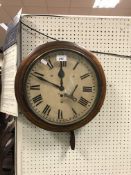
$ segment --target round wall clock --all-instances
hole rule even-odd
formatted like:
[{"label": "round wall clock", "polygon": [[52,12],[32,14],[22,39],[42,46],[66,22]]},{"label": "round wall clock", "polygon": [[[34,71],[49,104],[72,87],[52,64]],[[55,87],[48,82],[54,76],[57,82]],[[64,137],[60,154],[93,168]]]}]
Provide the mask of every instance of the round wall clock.
[{"label": "round wall clock", "polygon": [[18,103],[24,114],[31,122],[40,127],[47,130],[54,131],[63,132],[68,131],[72,133],[76,129],[81,127],[86,124],[95,117],[98,112],[99,112],[102,105],[105,97],[106,87],[106,82],[104,72],[101,65],[98,61],[96,57],[90,52],[73,43],[65,41],[54,41],[42,45],[38,47],[31,53],[27,57],[21,64],[18,69],[16,76],[15,85],[15,92]]}]

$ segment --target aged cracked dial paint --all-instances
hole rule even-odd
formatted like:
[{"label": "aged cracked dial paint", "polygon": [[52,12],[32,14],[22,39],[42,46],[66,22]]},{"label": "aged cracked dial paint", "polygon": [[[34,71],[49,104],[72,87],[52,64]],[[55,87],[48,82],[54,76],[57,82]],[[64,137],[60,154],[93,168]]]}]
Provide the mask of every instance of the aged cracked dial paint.
[{"label": "aged cracked dial paint", "polygon": [[30,54],[27,57],[21,64],[19,68],[16,76],[15,85],[15,92],[17,100],[22,111],[25,115],[30,121],[38,126],[47,130],[56,131],[71,131],[80,127],[92,120],[95,115],[99,112],[102,105],[105,97],[106,87],[106,82],[104,72],[100,64],[97,59],[93,54],[73,43],[64,41],[56,41],[54,42],[50,42],[42,45],[37,48]]}]

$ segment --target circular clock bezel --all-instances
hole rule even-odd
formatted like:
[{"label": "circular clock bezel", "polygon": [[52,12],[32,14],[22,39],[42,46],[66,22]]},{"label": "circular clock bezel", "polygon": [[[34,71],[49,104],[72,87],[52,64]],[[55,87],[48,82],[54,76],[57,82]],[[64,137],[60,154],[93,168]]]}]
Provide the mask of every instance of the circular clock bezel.
[{"label": "circular clock bezel", "polygon": [[[104,72],[102,67],[95,55],[83,48],[79,46],[74,43],[66,41],[54,41],[39,46],[33,51],[23,60],[18,69],[15,80],[15,92],[16,98],[21,109],[26,118],[39,127],[45,129],[45,130],[61,132],[70,131],[74,130],[83,126],[93,119],[100,110],[101,107],[104,101],[106,92],[106,80]],[[25,86],[24,82],[25,76],[26,73],[30,65],[31,64],[42,55],[49,53],[53,51],[57,51],[58,50],[67,50],[72,51],[81,55],[90,62],[97,75],[98,83],[99,87],[98,88],[98,99],[92,110],[90,112],[85,118],[75,123],[66,125],[56,125],[47,122],[43,120],[39,117],[31,110],[26,101],[24,92]]]}]

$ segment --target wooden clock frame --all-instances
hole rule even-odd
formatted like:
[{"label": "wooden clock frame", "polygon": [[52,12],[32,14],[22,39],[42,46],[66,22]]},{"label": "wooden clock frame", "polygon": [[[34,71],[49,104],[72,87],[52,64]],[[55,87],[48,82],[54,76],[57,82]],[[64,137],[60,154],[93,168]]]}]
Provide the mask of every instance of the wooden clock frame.
[{"label": "wooden clock frame", "polygon": [[[101,107],[104,101],[105,96],[106,92],[106,81],[104,72],[101,65],[95,56],[95,55],[83,48],[73,43],[65,41],[53,41],[55,42],[50,42],[39,46],[33,51],[23,60],[18,69],[15,80],[15,92],[16,98],[21,109],[23,113],[26,117],[29,120],[34,124],[46,130],[52,131],[63,132],[68,131],[72,131],[83,126],[93,119],[100,110]],[[52,51],[60,50],[64,50],[62,49],[72,51],[84,56],[91,64],[95,71],[97,76],[98,82],[98,94],[97,101],[90,113],[83,119],[73,124],[65,125],[54,125],[46,122],[41,119],[35,114],[33,112],[29,107],[26,101],[25,96],[24,90],[25,88],[24,80],[25,74],[30,64],[34,61],[39,58],[39,56],[46,54]]]}]

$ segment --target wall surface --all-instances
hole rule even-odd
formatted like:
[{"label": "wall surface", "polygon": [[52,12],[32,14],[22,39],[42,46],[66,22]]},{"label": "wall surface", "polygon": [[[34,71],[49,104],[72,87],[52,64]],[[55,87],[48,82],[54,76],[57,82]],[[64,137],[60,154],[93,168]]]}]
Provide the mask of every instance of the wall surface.
[{"label": "wall surface", "polygon": [[[69,145],[69,133],[55,133],[43,130],[33,125],[20,113],[19,114],[17,122],[17,175],[44,175],[42,174],[51,175],[131,175],[131,116],[130,118],[131,111],[131,80],[130,76],[131,66],[131,58],[126,58],[127,55],[131,55],[131,18],[117,18],[78,16],[63,16],[59,17],[51,16],[23,16],[22,21],[31,27],[43,33],[60,40],[65,40],[77,43],[89,50],[125,55],[126,56],[119,56],[103,54],[96,54],[104,69],[107,82],[107,90],[105,102],[99,114],[87,125],[75,131],[76,137],[76,149],[72,151]],[[33,31],[23,25],[22,26],[22,56],[23,58],[29,54],[33,49],[41,44],[48,42],[52,40]]]}]

